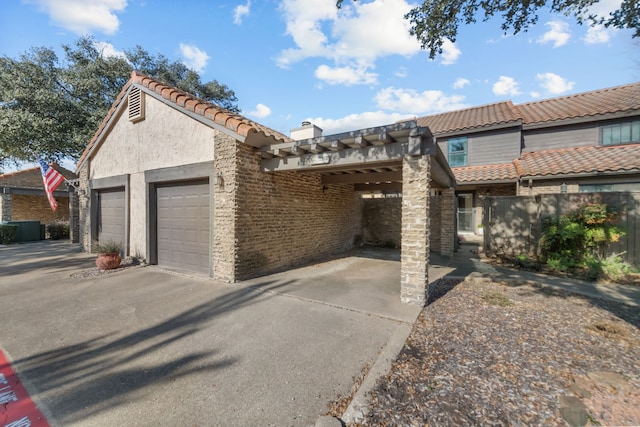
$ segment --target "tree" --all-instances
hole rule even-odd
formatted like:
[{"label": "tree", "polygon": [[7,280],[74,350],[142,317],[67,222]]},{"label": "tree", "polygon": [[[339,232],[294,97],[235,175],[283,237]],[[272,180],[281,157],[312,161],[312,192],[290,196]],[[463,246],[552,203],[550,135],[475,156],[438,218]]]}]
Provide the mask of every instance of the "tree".
[{"label": "tree", "polygon": [[41,47],[33,48],[16,59],[0,57],[0,167],[10,162],[33,161],[40,157],[50,160],[58,161],[66,157],[77,159],[107,113],[111,105],[134,69],[234,112],[238,112],[237,99],[233,90],[215,80],[203,84],[198,74],[178,61],[172,62],[162,55],[153,56],[139,46],[125,52],[123,56],[106,56],[98,48],[95,40],[89,37],[82,37],[71,46],[63,45],[66,61],[62,63],[52,49]]},{"label": "tree", "polygon": [[[511,31],[516,34],[522,31],[527,31],[530,25],[534,25],[538,19],[538,10],[546,6],[554,13],[559,13],[573,17],[581,24],[587,22],[591,25],[602,25],[619,29],[628,28],[634,30],[633,38],[640,36],[640,2],[636,0],[622,0],[619,8],[606,17],[595,16],[589,12],[590,7],[599,2],[599,0],[526,0],[519,1],[503,0],[424,0],[421,4],[411,10],[405,17],[411,24],[410,33],[418,39],[422,49],[428,50],[430,59],[441,53],[444,40],[456,41],[460,24],[468,25],[477,22],[478,17],[485,21],[496,15],[501,15],[503,20],[500,28],[506,33]],[[341,7],[344,0],[337,0],[337,8]]]}]

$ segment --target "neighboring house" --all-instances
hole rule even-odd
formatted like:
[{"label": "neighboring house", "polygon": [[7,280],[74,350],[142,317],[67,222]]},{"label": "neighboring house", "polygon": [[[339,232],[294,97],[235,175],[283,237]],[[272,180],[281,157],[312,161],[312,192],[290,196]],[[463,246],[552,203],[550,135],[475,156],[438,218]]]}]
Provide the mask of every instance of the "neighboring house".
[{"label": "neighboring house", "polygon": [[418,125],[428,127],[447,158],[456,177],[458,202],[458,231],[475,231],[482,220],[481,215],[482,198],[486,195],[532,195],[545,193],[640,190],[640,83],[625,85],[567,96],[514,105],[509,101],[417,118]]},{"label": "neighboring house", "polygon": [[[357,130],[339,135],[321,136],[321,130],[309,123],[293,130],[292,138],[148,77],[134,72],[78,161],[80,242],[89,252],[94,241],[115,240],[122,243],[125,255],[141,256],[150,264],[202,273],[217,279],[231,282],[296,266],[351,248],[362,240],[363,206],[361,193],[390,188],[402,190],[401,229],[402,262],[401,297],[404,302],[424,304],[428,277],[429,250],[452,255],[455,242],[454,211],[454,177],[442,152],[434,142],[429,130],[410,122]],[[429,239],[429,216],[437,215],[440,224]],[[431,209],[429,193],[434,187],[440,194],[436,208]]]},{"label": "neighboring house", "polygon": [[[36,167],[0,175],[0,210],[1,216],[0,221],[36,220],[43,224],[48,224],[56,220],[69,221],[69,193],[63,183],[53,194],[58,204],[57,211],[53,211],[48,201],[45,191],[40,167]],[[67,179],[71,180],[76,179],[76,174],[54,163],[50,165],[59,172]]]}]

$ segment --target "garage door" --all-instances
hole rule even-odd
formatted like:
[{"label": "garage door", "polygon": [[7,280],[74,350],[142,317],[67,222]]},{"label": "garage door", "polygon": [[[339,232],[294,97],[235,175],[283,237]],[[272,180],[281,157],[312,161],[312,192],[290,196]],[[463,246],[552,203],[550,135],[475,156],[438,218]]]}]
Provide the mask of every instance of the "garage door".
[{"label": "garage door", "polygon": [[182,184],[157,187],[157,244],[158,264],[165,267],[184,269],[209,274],[210,205],[209,186],[208,182],[191,182]]},{"label": "garage door", "polygon": [[124,249],[125,241],[125,194],[124,189],[112,189],[110,190],[99,190],[97,198],[98,207],[97,212],[97,234],[99,242],[114,241],[120,243]]}]

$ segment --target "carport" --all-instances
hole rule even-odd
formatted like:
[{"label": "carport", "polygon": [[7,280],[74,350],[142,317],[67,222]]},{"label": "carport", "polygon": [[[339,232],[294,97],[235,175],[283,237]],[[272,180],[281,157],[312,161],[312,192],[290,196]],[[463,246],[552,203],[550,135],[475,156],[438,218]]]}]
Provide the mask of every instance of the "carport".
[{"label": "carport", "polygon": [[[307,130],[310,137],[289,142],[268,144],[257,147],[261,156],[260,170],[267,173],[282,172],[312,173],[321,175],[323,185],[340,184],[353,184],[356,191],[363,192],[386,191],[402,191],[401,270],[401,300],[406,303],[424,305],[427,297],[430,239],[431,232],[440,234],[440,254],[453,255],[455,240],[454,196],[455,178],[442,152],[434,141],[429,128],[417,126],[415,120],[390,125],[365,129],[327,136],[319,136],[319,129],[309,123],[303,123],[302,130]],[[430,196],[437,193],[441,196],[440,211],[440,230],[430,230]]]}]

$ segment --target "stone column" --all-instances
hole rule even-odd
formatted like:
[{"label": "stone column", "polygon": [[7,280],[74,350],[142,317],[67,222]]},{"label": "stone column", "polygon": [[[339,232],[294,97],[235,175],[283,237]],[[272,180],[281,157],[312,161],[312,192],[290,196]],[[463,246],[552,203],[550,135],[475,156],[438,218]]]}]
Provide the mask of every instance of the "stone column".
[{"label": "stone column", "polygon": [[431,156],[414,157],[406,156],[403,161],[402,230],[401,277],[401,302],[417,305],[425,305],[427,301],[427,289],[428,285],[430,217],[429,213],[430,187],[430,174]]},{"label": "stone column", "polygon": [[442,190],[441,207],[441,225],[440,229],[441,235],[441,255],[449,256],[453,255],[455,247],[455,240],[457,233],[455,229],[455,192],[452,188],[448,189]]},{"label": "stone column", "polygon": [[70,241],[73,243],[80,243],[80,228],[79,205],[79,200],[78,196],[74,190],[69,190],[69,219]]},{"label": "stone column", "polygon": [[2,193],[0,196],[0,222],[5,221],[11,221],[12,206],[11,193]]}]

